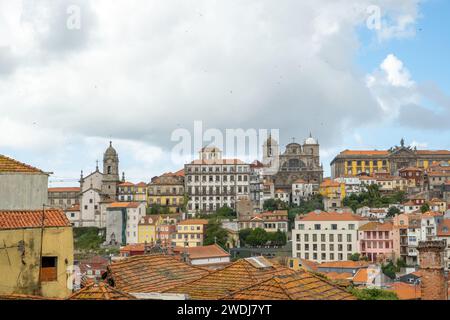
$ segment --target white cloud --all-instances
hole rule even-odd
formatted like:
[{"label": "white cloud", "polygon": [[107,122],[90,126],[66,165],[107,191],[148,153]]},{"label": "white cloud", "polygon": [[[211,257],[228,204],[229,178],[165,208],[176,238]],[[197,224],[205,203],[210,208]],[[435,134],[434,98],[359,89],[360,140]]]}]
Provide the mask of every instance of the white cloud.
[{"label": "white cloud", "polygon": [[389,54],[383,62],[381,63],[380,68],[386,73],[388,82],[392,85],[398,87],[410,87],[414,85],[414,81],[411,81],[411,77],[409,71],[403,66],[403,62],[397,58],[394,54]]},{"label": "white cloud", "polygon": [[[381,76],[375,73],[369,89],[353,60],[359,44],[355,28],[365,24],[368,5],[376,4],[380,6],[386,19],[383,29],[396,24],[397,30],[388,32],[390,38],[402,35],[414,22],[417,16],[418,0],[382,1],[360,0],[346,1],[326,0],[234,1],[185,0],[161,1],[130,0],[125,3],[107,0],[39,1],[25,0],[21,2],[0,2],[0,13],[8,9],[7,22],[0,21],[0,35],[8,35],[7,64],[15,67],[7,69],[8,76],[0,76],[0,115],[8,114],[8,121],[25,127],[34,122],[40,124],[33,134],[43,140],[61,139],[76,148],[90,147],[84,140],[96,137],[101,140],[103,150],[105,140],[125,141],[123,148],[138,158],[129,159],[130,169],[143,166],[155,173],[170,164],[166,155],[173,145],[170,141],[171,131],[179,127],[191,128],[194,120],[204,120],[205,127],[226,128],[280,128],[283,141],[293,136],[304,138],[311,130],[325,148],[342,141],[345,133],[371,122],[383,121],[383,110],[391,109],[396,96],[382,90],[391,90],[392,85],[380,84]],[[82,22],[80,31],[68,31],[66,25],[66,9],[69,4],[78,4],[81,8]],[[391,83],[406,84],[408,79],[403,67],[391,61],[382,72],[390,72]],[[30,132],[13,127],[16,142],[7,142],[10,148],[24,148]],[[66,151],[55,148],[54,155]]]}]

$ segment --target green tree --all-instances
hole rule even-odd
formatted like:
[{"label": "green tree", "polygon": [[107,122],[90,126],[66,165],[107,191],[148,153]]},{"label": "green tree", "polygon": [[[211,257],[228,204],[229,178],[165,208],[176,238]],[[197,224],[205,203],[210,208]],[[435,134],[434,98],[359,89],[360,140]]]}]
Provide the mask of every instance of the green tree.
[{"label": "green tree", "polygon": [[397,207],[391,206],[393,207],[390,207],[386,216],[389,217],[393,217],[401,213],[401,212]]},{"label": "green tree", "polygon": [[213,218],[208,221],[207,227],[205,232],[205,236],[204,245],[210,245],[216,243],[223,248],[226,249],[226,244],[228,239],[228,235],[227,231],[223,228],[222,229],[221,223],[218,218]]},{"label": "green tree", "polygon": [[275,231],[277,232],[268,232],[267,235],[267,240],[271,242],[272,244],[280,246],[284,246],[286,244],[287,240],[286,234],[283,232],[279,230]]},{"label": "green tree", "polygon": [[351,288],[349,291],[356,297],[360,300],[398,300],[398,296],[393,292],[385,290],[373,288],[374,289],[361,289]]},{"label": "green tree", "polygon": [[245,245],[246,243],[247,237],[251,234],[252,230],[253,229],[243,229],[239,231],[239,237],[241,245]]},{"label": "green tree", "polygon": [[246,241],[246,243],[251,246],[258,246],[266,244],[268,240],[268,236],[266,231],[264,229],[260,228],[256,228],[247,236]]},{"label": "green tree", "polygon": [[282,201],[279,199],[268,199],[264,201],[263,205],[263,209],[267,211],[281,210],[285,210],[289,209],[289,205],[283,201]]},{"label": "green tree", "polygon": [[399,271],[397,267],[395,266],[393,262],[389,261],[385,266],[383,263],[382,268],[382,272],[387,276],[392,279],[395,279],[396,277],[396,272],[398,272]]},{"label": "green tree", "polygon": [[350,260],[353,261],[359,261],[361,256],[359,253],[354,253],[350,256]]},{"label": "green tree", "polygon": [[420,209],[422,213],[426,213],[426,212],[430,211],[430,206],[426,203],[422,205]]}]

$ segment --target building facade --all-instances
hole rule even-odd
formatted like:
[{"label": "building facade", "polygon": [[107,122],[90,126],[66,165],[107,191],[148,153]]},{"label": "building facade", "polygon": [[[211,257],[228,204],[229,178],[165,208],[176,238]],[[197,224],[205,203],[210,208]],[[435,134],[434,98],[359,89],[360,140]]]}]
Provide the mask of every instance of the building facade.
[{"label": "building facade", "polygon": [[193,247],[202,246],[205,236],[206,228],[209,220],[203,219],[188,219],[182,221],[177,224],[176,233],[172,233],[172,246],[179,247]]},{"label": "building facade", "polygon": [[366,150],[362,151],[352,150],[347,150],[343,151],[332,160],[331,165],[331,169],[332,177],[335,178],[347,175],[352,175],[365,174],[372,175],[378,172],[387,172],[391,175],[398,175],[398,170],[409,167],[416,167],[422,169],[427,169],[432,163],[439,162],[450,163],[450,150],[418,150],[415,148],[405,146],[404,140],[402,139],[400,145],[393,147],[388,150]]},{"label": "building facade", "polygon": [[337,261],[348,260],[352,254],[358,252],[358,229],[369,221],[357,215],[346,212],[322,212],[318,210],[302,216],[298,216],[295,220],[295,225],[292,231],[292,256],[295,257],[314,261],[319,263],[331,261]]},{"label": "building facade", "polygon": [[5,156],[0,155],[0,210],[19,210],[42,209],[43,205],[48,203],[48,180],[49,174],[31,166]]},{"label": "building facade", "polygon": [[56,208],[60,208],[64,210],[73,206],[79,204],[79,198],[81,189],[78,187],[56,187],[54,188],[48,188],[48,205]]},{"label": "building facade", "polygon": [[72,226],[61,209],[46,209],[45,212],[42,208],[38,210],[0,211],[0,236],[2,249],[0,249],[0,294],[18,294],[42,296],[48,298],[67,298],[71,293],[71,289],[68,285],[68,281],[73,273],[72,267],[74,263],[73,256],[73,237]]},{"label": "building facade", "polygon": [[194,214],[202,212],[209,213],[214,211],[224,206],[235,209],[236,203],[239,199],[250,199],[250,165],[238,159],[223,159],[221,150],[215,147],[204,147],[199,154],[199,159],[185,165],[185,181],[186,191],[189,198],[187,210],[190,214]]},{"label": "building facade", "polygon": [[167,208],[166,210],[171,213],[180,213],[184,205],[185,197],[184,174],[184,170],[180,170],[174,173],[169,172],[157,177],[152,178],[151,182],[148,186],[147,195],[148,206],[151,208],[157,206],[163,208]]},{"label": "building facade", "polygon": [[290,192],[293,184],[296,180],[301,179],[309,183],[320,184],[323,178],[323,167],[320,162],[320,158],[319,154],[320,148],[318,141],[311,136],[305,139],[303,145],[293,142],[288,144],[284,152],[280,154],[278,142],[270,136],[263,145],[263,164],[267,167],[265,171],[267,176],[267,180],[273,182],[276,189],[283,189]]}]

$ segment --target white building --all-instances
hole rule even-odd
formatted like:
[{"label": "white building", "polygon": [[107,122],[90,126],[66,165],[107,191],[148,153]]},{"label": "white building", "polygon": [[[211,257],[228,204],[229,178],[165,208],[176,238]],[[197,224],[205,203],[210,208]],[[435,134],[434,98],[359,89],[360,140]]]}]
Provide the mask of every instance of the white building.
[{"label": "white building", "polygon": [[365,218],[374,219],[385,219],[388,212],[388,208],[372,208],[365,206],[364,207],[358,208],[355,212]]},{"label": "white building", "polygon": [[365,183],[362,187],[360,177],[356,176],[345,176],[334,179],[334,181],[345,184],[345,189],[347,197],[348,196],[352,194],[358,194],[362,192],[363,191],[367,190]]},{"label": "white building", "polygon": [[146,215],[146,207],[144,202],[115,202],[110,204],[107,209],[106,238],[106,243],[110,244],[114,244],[114,243],[123,245],[128,244],[134,244],[138,243],[138,224],[141,218]]},{"label": "white building", "polygon": [[204,147],[199,153],[199,159],[185,165],[185,179],[186,191],[190,198],[188,205],[188,212],[192,214],[199,212],[212,212],[226,205],[231,208],[235,208],[235,204],[238,199],[250,199],[250,165],[245,163],[238,159],[223,159],[221,150],[215,147]]},{"label": "white building", "polygon": [[322,212],[318,210],[303,216],[297,216],[294,229],[292,231],[292,242],[293,257],[311,260],[319,263],[331,261],[337,261],[348,260],[352,254],[358,252],[358,231],[359,227],[369,222],[360,216],[347,212]]},{"label": "white building", "polygon": [[275,191],[275,199],[277,199],[287,204],[291,203],[290,202],[290,193],[281,189],[279,189]]},{"label": "white building", "polygon": [[442,222],[443,218],[443,215],[438,212],[430,211],[423,214],[422,213],[421,226],[421,241],[432,240],[437,236],[438,225]]},{"label": "white building", "polygon": [[300,205],[301,201],[306,201],[310,199],[315,193],[314,190],[314,186],[312,183],[308,183],[302,179],[297,179],[292,185],[292,203],[297,204],[295,205]]}]

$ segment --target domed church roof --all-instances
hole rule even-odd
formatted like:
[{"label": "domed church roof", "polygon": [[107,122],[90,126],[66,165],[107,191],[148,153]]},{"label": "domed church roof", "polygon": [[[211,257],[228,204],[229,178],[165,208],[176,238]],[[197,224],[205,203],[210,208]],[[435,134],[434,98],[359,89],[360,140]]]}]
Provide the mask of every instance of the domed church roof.
[{"label": "domed church roof", "polygon": [[305,143],[303,144],[317,144],[317,142],[312,136],[310,132],[310,136],[306,139],[305,138]]},{"label": "domed church roof", "polygon": [[112,147],[112,141],[110,141],[110,146],[106,149],[105,153],[105,157],[107,155],[116,156],[117,154],[116,150]]}]

